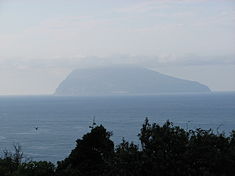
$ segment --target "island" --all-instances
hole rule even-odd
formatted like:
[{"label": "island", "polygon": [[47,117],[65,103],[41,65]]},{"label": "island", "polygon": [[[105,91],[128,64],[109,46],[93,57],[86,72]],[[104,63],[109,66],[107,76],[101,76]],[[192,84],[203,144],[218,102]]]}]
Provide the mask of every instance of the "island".
[{"label": "island", "polygon": [[146,95],[165,94],[188,93],[207,93],[212,91],[206,86],[202,84],[195,81],[191,81],[178,78],[166,75],[146,68],[131,66],[111,66],[107,67],[90,68],[82,69],[77,69],[71,72],[67,77],[67,78],[60,83],[55,92],[54,95],[61,96],[96,96],[119,95]]}]

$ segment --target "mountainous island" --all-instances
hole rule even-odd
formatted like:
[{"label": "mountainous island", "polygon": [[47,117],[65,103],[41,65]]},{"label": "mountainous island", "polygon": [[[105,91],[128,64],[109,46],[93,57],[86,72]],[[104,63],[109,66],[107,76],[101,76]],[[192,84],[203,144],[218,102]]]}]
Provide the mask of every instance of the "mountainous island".
[{"label": "mountainous island", "polygon": [[72,71],[65,80],[60,83],[56,90],[54,94],[60,96],[95,96],[118,95],[147,95],[158,94],[191,93],[201,93],[212,92],[207,86],[194,81],[185,80],[177,78],[162,74],[161,73],[144,68],[139,67],[123,66],[117,66],[115,67],[105,67],[95,68],[79,69]]}]

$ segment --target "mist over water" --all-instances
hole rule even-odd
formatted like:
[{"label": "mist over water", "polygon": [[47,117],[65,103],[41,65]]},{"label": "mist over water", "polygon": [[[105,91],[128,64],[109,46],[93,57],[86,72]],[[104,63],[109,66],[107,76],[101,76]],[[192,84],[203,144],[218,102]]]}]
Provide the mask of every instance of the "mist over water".
[{"label": "mist over water", "polygon": [[[210,93],[212,94],[170,95],[146,96],[99,97],[66,97],[44,96],[6,96],[0,97],[0,149],[12,149],[13,143],[19,143],[22,147],[23,151],[26,156],[35,160],[48,160],[54,162],[65,158],[75,146],[76,139],[81,137],[88,131],[94,116],[96,123],[104,125],[108,130],[113,132],[112,140],[117,144],[121,141],[123,137],[128,140],[138,143],[138,139],[137,135],[145,118],[148,117],[151,123],[154,122],[162,124],[168,119],[175,124],[187,129],[201,128],[206,129],[212,128],[216,132],[220,132],[224,131],[227,135],[231,130],[235,128],[235,93]],[[38,130],[34,129],[38,126]]]}]

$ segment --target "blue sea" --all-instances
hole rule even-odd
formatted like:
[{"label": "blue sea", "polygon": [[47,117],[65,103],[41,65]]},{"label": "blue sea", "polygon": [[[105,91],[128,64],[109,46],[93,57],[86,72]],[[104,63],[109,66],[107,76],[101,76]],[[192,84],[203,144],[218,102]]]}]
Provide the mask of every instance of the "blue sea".
[{"label": "blue sea", "polygon": [[[209,94],[168,95],[142,96],[99,97],[67,97],[45,96],[0,96],[0,150],[6,149],[11,150],[14,144],[20,144],[25,156],[30,159],[37,160],[46,160],[54,162],[64,159],[76,145],[76,139],[80,138],[86,133],[90,131],[89,127],[92,123],[93,118],[95,115],[95,123],[104,125],[108,130],[113,132],[112,140],[117,144],[124,138],[139,144],[137,136],[146,117],[148,117],[151,123],[154,122],[161,124],[168,120],[188,130],[197,128],[212,129],[216,132],[224,132],[228,135],[231,130],[235,129],[235,93],[211,93]],[[38,130],[34,129],[38,126]]]}]

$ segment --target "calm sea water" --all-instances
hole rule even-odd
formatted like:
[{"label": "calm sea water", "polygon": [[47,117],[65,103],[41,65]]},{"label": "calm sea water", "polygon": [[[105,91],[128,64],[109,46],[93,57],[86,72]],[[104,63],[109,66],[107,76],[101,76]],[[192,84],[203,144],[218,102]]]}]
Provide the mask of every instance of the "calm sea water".
[{"label": "calm sea water", "polygon": [[[106,128],[114,133],[112,138],[117,145],[124,137],[128,140],[138,143],[138,134],[145,117],[149,118],[150,122],[163,123],[168,119],[175,124],[187,129],[202,128],[206,129],[211,128],[215,130],[224,131],[228,134],[233,129],[235,129],[235,93],[213,93],[211,94],[183,95],[136,96],[116,97],[65,97],[43,96],[7,97],[0,97],[0,150],[7,149],[12,149],[13,144],[18,143],[21,145],[25,155],[34,160],[48,160],[54,162],[65,158],[75,146],[75,141],[88,131],[94,115],[97,124],[103,124]],[[34,129],[38,126],[38,130]]]}]

